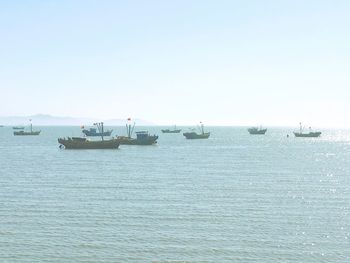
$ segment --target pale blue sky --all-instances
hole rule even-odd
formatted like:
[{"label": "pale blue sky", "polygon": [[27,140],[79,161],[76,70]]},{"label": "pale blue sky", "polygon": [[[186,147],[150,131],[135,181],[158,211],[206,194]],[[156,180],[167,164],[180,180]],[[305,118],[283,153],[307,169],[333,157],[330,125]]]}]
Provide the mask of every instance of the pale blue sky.
[{"label": "pale blue sky", "polygon": [[41,113],[63,116],[105,118],[125,118],[129,116],[146,119],[161,124],[196,124],[200,121],[214,125],[298,125],[299,121],[315,126],[350,126],[350,15],[350,1],[257,1],[190,1],[86,1],[39,1],[0,1],[0,80],[1,94],[0,115],[27,115]]}]

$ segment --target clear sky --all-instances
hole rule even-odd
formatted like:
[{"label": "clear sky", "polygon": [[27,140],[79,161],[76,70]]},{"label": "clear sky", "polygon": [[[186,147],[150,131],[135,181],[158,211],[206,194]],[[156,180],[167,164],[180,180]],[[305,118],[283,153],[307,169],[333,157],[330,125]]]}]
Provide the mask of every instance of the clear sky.
[{"label": "clear sky", "polygon": [[214,125],[298,125],[299,121],[312,126],[350,126],[350,1],[295,0],[287,1],[235,0],[219,1],[188,0],[130,1],[77,0],[35,1],[4,1],[0,1],[0,88],[1,94],[0,115],[28,115],[40,113],[62,116],[105,118],[137,117],[161,124],[196,124],[200,121]]}]

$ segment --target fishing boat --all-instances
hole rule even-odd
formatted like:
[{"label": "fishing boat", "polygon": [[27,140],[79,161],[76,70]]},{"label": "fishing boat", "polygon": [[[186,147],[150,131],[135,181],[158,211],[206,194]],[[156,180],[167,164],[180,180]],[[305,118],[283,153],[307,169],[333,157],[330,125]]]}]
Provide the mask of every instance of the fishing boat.
[{"label": "fishing boat", "polygon": [[264,129],[261,127],[250,127],[252,128],[248,128],[248,132],[252,135],[263,135],[265,134],[267,130],[266,128]]},{"label": "fishing boat", "polygon": [[103,136],[101,135],[106,136],[111,136],[111,134],[113,130],[108,130],[103,132],[103,134],[100,133],[102,132],[98,132],[96,128],[84,129],[84,126],[82,132],[87,136],[92,137]]},{"label": "fishing boat", "polygon": [[23,126],[15,126],[11,128],[14,130],[24,130],[25,127]]},{"label": "fishing boat", "polygon": [[99,123],[95,123],[99,132],[101,135],[101,140],[92,140],[82,137],[78,137],[58,138],[58,143],[60,144],[60,148],[71,149],[116,149],[118,148],[120,144],[119,140],[118,140],[114,138],[107,140],[105,140],[103,134],[104,134],[103,123],[103,122]]},{"label": "fishing boat", "polygon": [[310,138],[310,137],[314,138],[319,137],[322,133],[323,132],[317,131],[312,131],[311,127],[309,127],[309,132],[304,132],[304,130],[302,126],[302,123],[300,123],[300,125],[299,132],[293,132],[296,138],[297,137],[303,137]]},{"label": "fishing boat", "polygon": [[173,130],[167,129],[163,129],[161,130],[163,134],[164,133],[180,133],[181,131],[181,129],[177,129],[176,126],[177,125],[175,125]]},{"label": "fishing boat", "polygon": [[17,136],[36,136],[40,134],[41,132],[41,130],[35,131],[33,129],[32,120],[30,120],[30,131],[25,131],[24,129],[19,131],[14,131],[14,135]]},{"label": "fishing boat", "polygon": [[118,148],[120,144],[119,140],[115,139],[97,141],[86,139],[88,138],[75,137],[71,137],[73,138],[67,137],[69,138],[59,138],[58,141],[60,145],[60,148],[71,149],[116,149]]},{"label": "fishing boat", "polygon": [[158,136],[156,135],[150,135],[148,131],[141,131],[135,132],[137,138],[133,138],[132,136],[135,126],[135,122],[132,126],[130,122],[131,120],[132,119],[128,118],[128,122],[126,125],[127,136],[118,136],[117,139],[122,145],[152,145],[157,143]]},{"label": "fishing boat", "polygon": [[200,129],[201,133],[196,133],[195,131],[183,133],[183,134],[186,138],[187,139],[208,139],[210,135],[210,132],[204,132],[204,125],[201,123]]}]

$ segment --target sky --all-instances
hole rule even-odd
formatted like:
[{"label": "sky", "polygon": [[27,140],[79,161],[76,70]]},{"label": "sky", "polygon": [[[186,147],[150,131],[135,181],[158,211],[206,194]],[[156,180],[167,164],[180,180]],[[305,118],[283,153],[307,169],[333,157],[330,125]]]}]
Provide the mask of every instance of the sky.
[{"label": "sky", "polygon": [[201,121],[209,125],[252,125],[297,126],[300,121],[309,126],[330,127],[350,127],[350,15],[350,1],[295,0],[275,1],[248,0],[244,1],[225,0],[130,1],[84,0],[36,1],[26,0],[10,1],[0,0],[0,116],[17,116],[37,114],[49,114],[57,116],[90,117],[98,119],[134,117],[148,120],[158,124],[197,124]]}]

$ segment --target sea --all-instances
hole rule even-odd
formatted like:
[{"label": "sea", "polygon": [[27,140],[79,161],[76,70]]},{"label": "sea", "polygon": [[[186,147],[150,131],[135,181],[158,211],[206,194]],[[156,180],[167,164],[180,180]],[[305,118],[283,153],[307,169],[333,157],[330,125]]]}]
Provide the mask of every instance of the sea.
[{"label": "sea", "polygon": [[[146,127],[136,127],[159,135],[158,144],[153,146],[121,146],[116,150],[67,150],[59,148],[57,138],[82,135],[79,127],[34,127],[43,131],[39,136],[13,136],[12,126],[0,128],[0,262],[177,262],[282,262],[315,263],[323,262],[350,263],[350,130],[323,130],[321,138],[295,138],[291,128],[269,128],[265,136],[249,135],[245,127],[205,127],[212,134],[208,140],[186,140],[182,134],[162,134],[160,126]],[[125,127],[113,127],[113,134],[125,135]],[[189,127],[182,127],[184,132]]]}]

